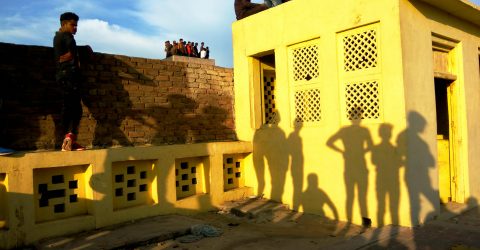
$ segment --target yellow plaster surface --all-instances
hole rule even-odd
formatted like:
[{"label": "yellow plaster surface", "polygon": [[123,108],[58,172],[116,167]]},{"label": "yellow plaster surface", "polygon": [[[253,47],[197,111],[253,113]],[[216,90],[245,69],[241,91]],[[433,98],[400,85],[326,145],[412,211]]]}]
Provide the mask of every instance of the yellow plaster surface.
[{"label": "yellow plaster surface", "polygon": [[[72,152],[38,152],[17,154],[11,157],[1,157],[0,162],[0,174],[4,177],[0,181],[0,242],[0,248],[10,248],[32,243],[43,238],[74,233],[147,217],[172,213],[189,214],[207,211],[227,201],[247,197],[252,194],[252,189],[244,186],[226,191],[224,185],[223,162],[225,156],[248,156],[252,150],[251,142],[220,142],[214,143],[145,147],[133,147]],[[199,191],[187,196],[177,197],[176,187],[175,164],[186,159],[202,159],[203,170],[197,174]],[[247,164],[243,168],[246,172],[251,166]]]},{"label": "yellow plaster surface", "polygon": [[[458,41],[457,74],[457,113],[461,128],[456,131],[461,141],[456,150],[464,197],[479,197],[480,191],[472,185],[480,174],[472,157],[480,152],[478,146],[466,143],[474,138],[480,139],[468,117],[475,117],[479,105],[479,74],[478,65],[479,27],[463,18],[452,17],[444,7],[458,7],[456,1],[442,1],[441,6],[427,5],[422,1],[389,0],[354,1],[350,0],[331,1],[295,0],[233,23],[236,129],[240,140],[253,141],[253,172],[247,172],[246,185],[254,187],[257,193],[286,203],[296,210],[319,213],[360,224],[368,217],[373,225],[396,224],[409,226],[418,224],[438,213],[440,205],[438,179],[435,102],[432,42],[433,33]],[[278,115],[276,123],[268,124],[263,117],[265,112],[262,62],[275,55],[275,109]],[[295,79],[296,71],[314,71],[302,68],[313,60],[318,76],[304,74],[306,81]],[[308,118],[313,109],[322,116],[319,121],[298,123],[295,118],[301,113]],[[300,99],[303,89],[319,95],[319,98],[310,96]],[[375,62],[368,62],[370,55],[359,50],[374,50]],[[354,109],[359,107],[364,116],[357,121]],[[361,42],[365,35],[374,41],[367,46]],[[346,58],[354,60],[347,71]],[[479,16],[479,10],[471,7],[470,11]],[[347,41],[354,43],[350,48],[346,46]],[[319,54],[311,55],[317,48]],[[296,106],[302,106],[302,111],[298,111]],[[308,48],[298,53],[299,48]]]}]

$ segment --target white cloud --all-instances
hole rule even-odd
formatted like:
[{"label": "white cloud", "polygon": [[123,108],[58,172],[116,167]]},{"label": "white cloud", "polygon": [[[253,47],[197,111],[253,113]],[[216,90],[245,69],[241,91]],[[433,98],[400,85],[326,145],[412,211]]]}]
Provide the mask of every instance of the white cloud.
[{"label": "white cloud", "polygon": [[0,41],[21,44],[52,46],[52,40],[54,33],[59,27],[58,14],[67,11],[73,11],[80,15],[79,29],[76,38],[78,44],[90,44],[95,51],[123,55],[152,58],[164,58],[163,46],[165,40],[176,40],[183,38],[188,41],[204,42],[211,48],[211,57],[217,60],[217,65],[230,67],[232,63],[231,33],[230,26],[234,18],[233,1],[225,0],[153,0],[119,1],[73,0],[66,2],[59,0],[53,0],[50,2],[36,1],[20,6],[10,1],[8,11],[3,12],[0,8]]},{"label": "white cloud", "polygon": [[147,36],[140,34],[128,29],[123,28],[119,25],[111,24],[105,21],[96,19],[88,19],[86,20],[80,20],[78,30],[76,37],[77,45],[88,44],[92,46],[93,50],[107,53],[118,54],[131,55],[139,57],[154,58],[164,58],[163,45],[164,37],[160,36]]},{"label": "white cloud", "polygon": [[58,24],[50,18],[45,18],[41,20],[37,20],[33,21],[34,18],[23,18],[18,15],[5,18],[5,22],[0,25],[0,41],[5,42],[19,43],[28,44],[51,46],[52,41],[54,33],[58,28]]},{"label": "white cloud", "polygon": [[7,41],[22,40],[32,40],[36,39],[36,35],[32,33],[30,29],[20,28],[10,28],[12,29],[0,30],[0,36],[1,40]]},{"label": "white cloud", "polygon": [[212,32],[213,28],[221,26],[231,21],[232,14],[225,11],[233,12],[233,1],[221,0],[222,1],[214,0],[184,0],[180,1],[176,0],[165,0],[161,1],[155,0],[139,0],[137,3],[137,16],[150,25],[159,27],[168,30],[174,30],[180,33],[193,33]]},{"label": "white cloud", "polygon": [[[188,41],[204,41],[211,49],[211,57],[217,60],[217,64],[228,67],[232,65],[232,53],[230,24],[234,20],[233,9],[233,2],[229,1],[207,0],[183,0],[180,5],[178,0],[140,0],[131,4],[135,4],[128,14],[129,18],[136,18],[135,22],[143,23],[147,27],[152,27],[148,33],[126,28],[120,24],[115,24],[97,19],[80,20],[77,40],[78,44],[90,44],[94,50],[102,52],[152,58],[164,58],[163,45],[165,40],[176,40],[183,38]],[[126,18],[121,23],[130,22]],[[143,26],[137,29],[142,30]]]}]

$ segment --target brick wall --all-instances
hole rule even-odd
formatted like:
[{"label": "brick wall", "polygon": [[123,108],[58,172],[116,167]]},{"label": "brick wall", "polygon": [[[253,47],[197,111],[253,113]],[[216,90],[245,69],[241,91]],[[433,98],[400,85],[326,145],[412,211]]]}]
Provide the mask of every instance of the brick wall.
[{"label": "brick wall", "polygon": [[[87,65],[82,65],[85,79],[82,99],[84,111],[80,126],[79,143],[89,146],[98,147],[172,144],[216,141],[235,140],[233,101],[233,71],[229,69],[195,63],[175,62],[96,53]],[[0,111],[0,145],[20,150],[45,149],[58,149],[63,137],[60,121],[61,107],[61,92],[54,79],[55,69],[53,58],[53,49],[48,47],[30,46],[0,43],[0,96],[3,101]]]}]

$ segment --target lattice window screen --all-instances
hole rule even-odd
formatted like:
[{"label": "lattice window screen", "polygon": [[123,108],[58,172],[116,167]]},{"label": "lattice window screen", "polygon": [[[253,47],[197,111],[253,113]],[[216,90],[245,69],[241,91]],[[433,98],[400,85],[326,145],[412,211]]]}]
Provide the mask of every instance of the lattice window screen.
[{"label": "lattice window screen", "polygon": [[346,84],[345,90],[346,110],[347,119],[351,120],[362,119],[376,119],[380,118],[380,109],[379,90],[379,86],[377,81],[364,81],[366,82],[354,83]]},{"label": "lattice window screen", "polygon": [[321,114],[320,89],[308,89],[306,90],[300,90],[296,91],[294,96],[295,106],[295,123],[304,122],[321,122]]},{"label": "lattice window screen", "polygon": [[289,47],[289,61],[290,73],[289,80],[290,78],[291,107],[292,111],[291,114],[293,123],[304,123],[304,125],[314,125],[322,120],[320,98],[321,100],[320,71],[320,39],[313,39],[315,40],[306,41]]},{"label": "lattice window screen", "polygon": [[315,44],[313,45],[293,49],[292,53],[293,57],[293,77],[294,81],[298,81],[305,80],[309,81],[312,79],[319,77],[319,46]]},{"label": "lattice window screen", "polygon": [[343,94],[342,113],[342,122],[347,123],[352,120],[362,120],[375,123],[382,120],[382,82],[380,27],[380,22],[366,26],[360,27],[339,33],[337,37],[337,46],[339,58],[338,62],[340,87]]},{"label": "lattice window screen", "polygon": [[348,72],[360,70],[377,67],[378,61],[377,31],[374,29],[370,29],[359,33],[345,36],[343,39],[344,70]]},{"label": "lattice window screen", "polygon": [[264,72],[263,83],[264,87],[263,91],[264,99],[264,114],[265,124],[274,124],[276,119],[275,118],[276,113],[275,94],[275,71],[265,70]]}]

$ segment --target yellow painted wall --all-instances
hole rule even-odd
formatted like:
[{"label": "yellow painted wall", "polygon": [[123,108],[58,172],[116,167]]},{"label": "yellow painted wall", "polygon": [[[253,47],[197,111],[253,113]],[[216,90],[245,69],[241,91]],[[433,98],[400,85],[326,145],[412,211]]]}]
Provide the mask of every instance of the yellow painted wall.
[{"label": "yellow painted wall", "polygon": [[[253,142],[254,150],[252,157],[254,169],[246,179],[246,185],[255,187],[257,193],[288,203],[292,208],[307,212],[324,213],[332,219],[336,214],[326,206],[318,208],[329,200],[334,204],[340,220],[350,220],[361,225],[363,216],[371,219],[373,226],[393,223],[407,226],[420,223],[426,218],[437,213],[439,209],[436,136],[435,100],[433,88],[432,29],[445,29],[446,34],[456,34],[467,42],[477,41],[476,37],[465,33],[479,30],[473,27],[466,30],[459,30],[426,18],[413,4],[405,0],[333,1],[295,0],[233,23],[233,32],[236,126],[239,139]],[[292,76],[291,48],[314,42],[318,47],[319,76],[312,81],[320,93],[321,121],[314,124],[305,124],[295,131],[295,91],[300,88]],[[352,73],[343,69],[344,58],[342,44],[344,38],[372,28],[376,30],[378,59],[376,67]],[[377,83],[379,116],[372,119],[363,119],[359,126],[353,126],[346,117],[346,84],[373,81]],[[276,109],[280,117],[278,125],[262,125],[261,85],[260,68],[262,57],[274,53],[276,74],[275,99]],[[350,175],[367,176],[365,180],[357,180],[367,187],[365,197],[367,211],[361,212],[357,193],[347,195],[347,186],[356,182],[351,179],[344,180],[344,167],[355,169]],[[400,211],[391,213],[382,191],[393,191],[393,205]],[[375,156],[359,144],[366,144],[369,133],[375,146]],[[469,85],[478,80],[478,62],[468,69],[472,74]],[[419,165],[425,168],[419,176],[405,175],[406,169],[412,170]],[[343,155],[327,145],[328,139],[341,150],[348,148],[348,153]],[[367,172],[360,171],[352,159],[360,164],[365,161]],[[472,52],[472,44],[467,46],[462,39],[462,49],[469,48],[476,58],[477,48]],[[455,23],[459,20],[443,19],[447,14],[440,14],[440,20]],[[402,158],[404,164],[391,162],[392,157]],[[464,164],[471,164],[466,153],[462,159]],[[380,165],[398,170],[380,171]],[[424,131],[417,128],[424,120],[426,124]],[[398,184],[392,184],[387,178],[398,179]],[[468,102],[476,102],[475,92]],[[348,215],[349,207],[353,209],[352,218]],[[382,142],[381,130],[387,139]],[[353,205],[346,204],[353,198]],[[419,201],[411,202],[413,197]],[[425,8],[430,11],[431,6]]]},{"label": "yellow painted wall", "polygon": [[[380,84],[381,98],[381,119],[360,124],[369,132],[375,143],[379,143],[378,129],[380,124],[385,123],[396,124],[393,128],[393,143],[397,134],[405,128],[403,93],[401,60],[400,27],[397,1],[358,1],[354,4],[350,1],[337,1],[333,2],[297,0],[282,5],[237,22],[233,24],[233,31],[237,134],[241,140],[254,140],[254,159],[259,150],[261,155],[254,162],[255,167],[261,166],[265,161],[265,172],[259,179],[265,179],[265,187],[261,192],[270,198],[272,186],[285,185],[283,191],[274,190],[274,196],[281,192],[282,201],[301,210],[317,202],[309,188],[308,176],[312,174],[317,176],[319,185],[317,189],[326,193],[329,199],[333,201],[341,220],[346,220],[346,186],[344,180],[344,171],[345,163],[341,154],[334,151],[326,146],[327,140],[342,128],[351,125],[344,117],[345,111],[342,103],[344,92],[344,76],[339,73],[338,65],[344,60],[338,57],[338,37],[354,28],[360,28],[373,24],[378,28],[378,48],[380,52],[378,71],[373,73]],[[288,53],[289,46],[318,38],[320,71],[319,75],[322,121],[316,125],[301,127],[296,141],[292,119],[291,95],[291,83]],[[255,70],[250,63],[257,54],[271,50],[275,51],[277,92],[276,96],[277,108],[281,118],[279,126],[264,127],[257,131],[254,126],[259,122],[252,121],[254,112],[260,112],[259,107],[251,108],[250,102],[255,98],[252,88]],[[376,223],[375,166],[370,163],[371,155],[368,153],[361,156],[366,160],[369,174],[367,188],[368,217]],[[355,200],[352,222],[362,224],[358,200]],[[270,172],[276,172],[278,167],[283,174],[274,177],[272,182]],[[257,186],[251,178],[247,178],[247,186]],[[327,215],[334,218],[334,213],[330,209],[324,208]],[[292,172],[290,161],[294,160],[297,165]],[[360,77],[368,80],[370,72]],[[404,218],[403,224],[408,224],[408,219]]]},{"label": "yellow painted wall", "polygon": [[[415,111],[421,114],[427,121],[425,131],[421,136],[428,145],[431,153],[436,157],[436,147],[435,97],[430,95],[434,91],[432,55],[432,35],[450,41],[454,44],[452,59],[453,63],[449,67],[451,72],[457,76],[457,80],[452,83],[452,101],[455,108],[454,113],[455,124],[452,132],[456,133],[456,137],[452,144],[456,149],[455,153],[456,171],[458,175],[456,179],[456,192],[454,196],[457,202],[472,202],[478,204],[480,190],[478,180],[480,175],[479,164],[476,158],[480,149],[476,142],[480,139],[478,124],[476,117],[479,111],[479,98],[480,90],[479,65],[480,27],[465,20],[474,19],[479,16],[478,9],[471,8],[459,1],[450,1],[442,0],[437,4],[445,6],[447,11],[455,11],[465,7],[468,11],[461,11],[462,15],[458,17],[420,1],[401,1],[401,16],[402,44],[406,99],[408,99],[406,108],[408,112]],[[424,199],[420,216],[425,216],[437,207]],[[437,189],[438,173],[435,167],[429,171],[432,187]],[[412,156],[412,163],[419,160]],[[414,145],[410,145],[413,151],[417,150]]]},{"label": "yellow painted wall", "polygon": [[[4,202],[0,203],[0,228],[0,248],[10,248],[32,243],[43,238],[74,233],[156,215],[174,213],[195,213],[210,210],[226,201],[247,197],[252,194],[252,189],[241,185],[234,189],[230,186],[224,186],[224,173],[223,166],[224,158],[233,156],[239,158],[249,157],[252,150],[251,142],[222,142],[212,143],[147,147],[132,147],[72,152],[40,152],[16,154],[10,157],[0,157],[0,175],[4,177],[0,183],[0,197]],[[203,171],[198,171],[198,185],[202,186],[196,194],[186,197],[176,192],[175,162],[192,161],[202,162]],[[242,171],[247,171],[249,165],[244,165]]]}]

